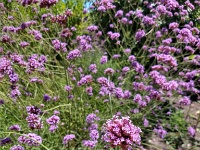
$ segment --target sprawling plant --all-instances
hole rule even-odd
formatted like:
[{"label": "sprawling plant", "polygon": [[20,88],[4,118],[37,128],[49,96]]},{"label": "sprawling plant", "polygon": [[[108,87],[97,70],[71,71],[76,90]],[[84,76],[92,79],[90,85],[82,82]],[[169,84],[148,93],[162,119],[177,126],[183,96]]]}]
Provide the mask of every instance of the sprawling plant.
[{"label": "sprawling plant", "polygon": [[183,147],[184,139],[190,139],[193,147],[199,142],[195,138],[198,126],[199,118],[194,126],[187,123],[180,108],[184,106],[191,106],[192,101],[199,100],[200,64],[200,57],[199,53],[200,43],[198,24],[196,14],[198,14],[199,1],[153,0],[145,1],[101,0],[91,1],[93,4],[89,10],[83,9],[84,1],[71,1],[45,0],[20,0],[16,1],[6,1],[0,4],[0,11],[1,15],[0,22],[0,103],[0,119],[2,123],[0,127],[1,149],[22,150],[37,147],[41,149],[104,149],[118,148],[123,150],[141,147],[151,147],[147,140],[153,133],[170,143],[170,148],[176,149]]}]

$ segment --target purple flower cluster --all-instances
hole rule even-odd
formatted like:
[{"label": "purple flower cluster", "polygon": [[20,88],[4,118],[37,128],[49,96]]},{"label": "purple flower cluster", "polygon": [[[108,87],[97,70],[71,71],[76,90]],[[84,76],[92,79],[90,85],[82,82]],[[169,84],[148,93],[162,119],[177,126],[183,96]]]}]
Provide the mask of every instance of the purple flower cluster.
[{"label": "purple flower cluster", "polygon": [[108,68],[104,70],[104,74],[109,75],[113,75],[115,71],[111,68]]},{"label": "purple flower cluster", "polygon": [[165,130],[164,129],[162,126],[158,126],[158,128],[154,128],[154,132],[158,134],[161,139],[162,137],[162,139],[167,135],[167,131]]},{"label": "purple flower cluster", "polygon": [[120,37],[120,33],[114,33],[110,31],[107,33],[112,40],[116,40]]},{"label": "purple flower cluster", "polygon": [[136,32],[135,37],[136,41],[138,41],[139,42],[142,38],[143,37],[145,36],[145,31],[140,29]]},{"label": "purple flower cluster", "polygon": [[117,7],[113,4],[114,0],[100,0],[95,3],[97,7],[97,10],[101,12],[106,12],[108,10],[116,8]]},{"label": "purple flower cluster", "polygon": [[18,142],[23,143],[21,144],[25,144],[29,146],[39,146],[42,142],[42,138],[36,134],[34,133],[27,133],[29,134],[25,134],[21,136],[18,138]]},{"label": "purple flower cluster", "polygon": [[25,150],[25,148],[20,145],[15,145],[11,147],[10,150]]},{"label": "purple flower cluster", "polygon": [[39,116],[35,114],[29,113],[27,117],[26,118],[27,123],[28,121],[28,126],[32,129],[39,129],[43,128],[43,124],[40,117]]},{"label": "purple flower cluster", "polygon": [[36,30],[30,30],[28,33],[32,35],[34,35],[35,40],[39,41],[40,40],[42,39],[42,33],[41,35],[40,31]]},{"label": "purple flower cluster", "polygon": [[89,67],[89,71],[90,71],[95,74],[96,72],[97,74],[97,68],[96,64],[91,64]]},{"label": "purple flower cluster", "polygon": [[100,64],[104,64],[107,63],[108,59],[107,61],[107,56],[102,56],[100,60]]},{"label": "purple flower cluster", "polygon": [[86,120],[87,124],[90,137],[90,140],[83,140],[82,143],[83,141],[83,146],[91,148],[94,148],[98,142],[99,137],[99,133],[97,129],[98,129],[98,125],[94,122],[100,120],[99,116],[98,118],[96,114],[92,113],[93,114],[89,114],[86,118]]},{"label": "purple flower cluster", "polygon": [[78,44],[79,42],[78,49],[80,49],[82,51],[87,51],[91,49],[92,47],[91,42],[92,40],[90,36],[86,35],[81,35],[83,36],[77,36],[76,41],[77,39]]},{"label": "purple flower cluster", "polygon": [[30,73],[36,70],[36,69],[40,71],[44,71],[45,69],[44,64],[47,60],[46,56],[42,55],[40,57],[36,54],[31,55],[28,59],[28,62],[26,68],[27,66],[26,71],[28,73]]},{"label": "purple flower cluster", "polygon": [[57,39],[56,39],[52,41],[52,43],[54,47],[55,50],[58,51],[66,52],[68,50],[66,49],[67,43],[61,42]]},{"label": "purple flower cluster", "polygon": [[106,142],[107,142],[114,148],[118,146],[122,148],[124,150],[128,148],[130,144],[131,145],[136,144],[140,144],[141,140],[140,133],[142,132],[140,128],[132,124],[132,121],[128,118],[130,117],[122,117],[122,119],[119,119],[119,116],[113,116],[113,118],[108,120],[107,121],[103,126],[103,130],[104,134],[102,137],[102,139]]},{"label": "purple flower cluster", "polygon": [[36,106],[27,106],[26,109],[27,113],[30,114],[34,114],[39,115],[41,113],[41,109],[40,109]]},{"label": "purple flower cluster", "polygon": [[93,81],[93,77],[90,75],[85,75],[85,76],[81,78],[81,80],[77,82],[78,87],[79,86],[86,85],[92,82]]},{"label": "purple flower cluster", "polygon": [[93,26],[88,26],[87,29],[88,31],[93,32],[98,30],[98,26],[92,25]]},{"label": "purple flower cluster", "polygon": [[183,105],[186,106],[191,104],[191,101],[189,97],[185,96],[179,100],[178,103],[179,105]]},{"label": "purple flower cluster", "polygon": [[24,48],[30,45],[28,42],[23,41],[21,42],[20,42],[19,46],[20,44],[20,47]]},{"label": "purple flower cluster", "polygon": [[55,115],[51,116],[50,118],[46,119],[46,121],[50,126],[49,131],[54,132],[55,132],[55,131],[58,127],[58,125],[60,121],[60,117]]},{"label": "purple flower cluster", "polygon": [[73,59],[82,57],[81,52],[77,49],[73,50],[68,53],[67,59],[69,60],[73,60]]},{"label": "purple flower cluster", "polygon": [[43,8],[47,8],[51,7],[51,6],[56,4],[58,1],[59,0],[41,0],[40,3],[40,7]]},{"label": "purple flower cluster", "polygon": [[68,144],[68,142],[74,139],[75,139],[75,135],[73,134],[70,134],[66,135],[63,139],[63,144],[66,145]]},{"label": "purple flower cluster", "polygon": [[191,126],[189,127],[188,128],[188,134],[191,136],[189,137],[193,137],[194,139],[196,132],[196,130]]},{"label": "purple flower cluster", "polygon": [[21,129],[19,125],[17,124],[15,125],[13,125],[9,127],[9,130],[20,131],[21,131]]}]

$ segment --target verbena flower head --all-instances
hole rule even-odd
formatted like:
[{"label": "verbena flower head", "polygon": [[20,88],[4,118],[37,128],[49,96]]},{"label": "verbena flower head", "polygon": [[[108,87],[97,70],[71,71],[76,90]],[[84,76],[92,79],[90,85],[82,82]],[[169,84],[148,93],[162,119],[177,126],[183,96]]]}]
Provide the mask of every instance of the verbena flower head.
[{"label": "verbena flower head", "polygon": [[98,118],[96,114],[92,113],[90,114],[86,117],[86,121],[88,125],[89,123],[89,125],[93,123],[95,122],[93,121],[97,121],[100,120],[99,116]]},{"label": "verbena flower head", "polygon": [[40,7],[42,8],[46,8],[47,7],[48,8],[53,5],[57,3],[59,1],[57,0],[41,0],[40,3]]},{"label": "verbena flower head", "polygon": [[23,144],[27,144],[29,146],[39,146],[42,142],[42,138],[36,134],[34,133],[29,133],[24,135],[23,135],[18,138],[18,142],[22,143]]},{"label": "verbena flower head", "polygon": [[55,131],[58,127],[58,125],[60,121],[60,117],[55,115],[51,116],[50,118],[46,119],[46,121],[50,126],[49,131],[54,132],[55,132]]},{"label": "verbena flower head", "polygon": [[108,120],[107,121],[103,126],[103,130],[104,134],[102,137],[102,139],[106,142],[110,143],[110,145],[114,148],[118,146],[120,146],[123,150],[127,149],[129,145],[138,144],[140,144],[141,140],[140,133],[142,132],[140,128],[132,124],[132,121],[128,118],[130,117],[122,117],[122,119],[119,119],[119,116],[113,116],[113,118]]},{"label": "verbena flower head", "polygon": [[191,127],[188,127],[188,133],[191,137],[195,137],[196,131],[193,127],[189,126]]},{"label": "verbena flower head", "polygon": [[25,150],[25,148],[19,145],[14,145],[14,146],[9,149],[11,150]]},{"label": "verbena flower head", "polygon": [[83,146],[91,148],[94,148],[96,145],[98,141],[86,140],[83,141]]},{"label": "verbena flower head", "polygon": [[138,41],[139,42],[142,38],[143,37],[145,36],[145,31],[140,29],[136,32],[135,37],[136,41]]},{"label": "verbena flower head", "polygon": [[66,145],[67,145],[69,141],[73,140],[75,137],[75,135],[73,134],[68,134],[70,135],[66,135],[63,139],[63,144]]},{"label": "verbena flower head", "polygon": [[38,115],[30,113],[26,118],[27,123],[28,121],[28,126],[32,129],[39,129],[43,128],[43,124],[40,117]]},{"label": "verbena flower head", "polygon": [[100,60],[100,64],[104,64],[107,63],[107,56],[102,56]]},{"label": "verbena flower head", "polygon": [[15,125],[13,125],[9,127],[9,130],[20,131],[21,131],[21,129],[19,125],[17,124]]},{"label": "verbena flower head", "polygon": [[39,114],[41,113],[41,109],[40,109],[36,106],[27,106],[26,109],[27,113],[32,114],[40,115]]},{"label": "verbena flower head", "polygon": [[10,137],[6,137],[8,138],[0,138],[0,146],[6,145],[7,144],[12,143],[12,141]]},{"label": "verbena flower head", "polygon": [[162,126],[158,126],[158,128],[154,128],[154,130],[153,131],[158,134],[159,137],[163,139],[167,134],[167,131],[165,130],[164,129]]},{"label": "verbena flower head", "polygon": [[185,105],[186,106],[191,104],[191,101],[189,97],[185,96],[181,98],[178,102],[179,105]]}]

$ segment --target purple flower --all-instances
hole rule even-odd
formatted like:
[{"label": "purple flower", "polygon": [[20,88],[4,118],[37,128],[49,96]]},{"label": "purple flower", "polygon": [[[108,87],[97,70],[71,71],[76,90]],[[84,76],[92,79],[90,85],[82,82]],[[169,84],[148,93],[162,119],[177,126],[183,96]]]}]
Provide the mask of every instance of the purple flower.
[{"label": "purple flower", "polygon": [[165,14],[167,11],[165,6],[161,5],[157,6],[156,8],[158,12],[158,13],[163,14]]},{"label": "purple flower", "polygon": [[158,134],[161,139],[162,137],[162,139],[166,136],[167,132],[168,131],[164,130],[162,126],[157,127],[159,128],[154,128],[154,130],[153,131]]},{"label": "purple flower", "polygon": [[35,40],[39,40],[42,39],[42,35],[39,31],[35,30],[31,30],[27,33],[34,35]]},{"label": "purple flower", "polygon": [[148,127],[149,125],[149,121],[145,118],[144,117],[143,122],[144,127]]},{"label": "purple flower", "polygon": [[62,52],[66,52],[67,51],[66,47],[67,43],[63,43],[61,42],[57,39],[56,39],[52,41],[52,43],[54,47],[55,50],[58,51],[62,50]]},{"label": "purple flower", "polygon": [[21,95],[21,92],[19,91],[19,87],[14,85],[11,86],[10,97],[14,99],[15,99]]},{"label": "purple flower", "polygon": [[93,25],[88,27],[87,26],[87,30],[91,32],[97,31],[98,30],[98,26]]},{"label": "purple flower", "polygon": [[34,133],[27,133],[29,134],[25,134],[21,136],[18,138],[18,142],[22,143],[23,144],[27,144],[29,146],[39,146],[42,142],[42,138],[36,134]]},{"label": "purple flower", "polygon": [[96,64],[91,64],[89,67],[89,71],[91,71],[93,73],[97,73],[97,68]]},{"label": "purple flower", "polygon": [[23,6],[30,5],[33,3],[37,3],[39,1],[37,0],[23,0],[18,2],[22,2],[21,3]]},{"label": "purple flower", "polygon": [[72,91],[72,87],[67,85],[64,87],[66,91],[71,92]]},{"label": "purple flower", "polygon": [[73,59],[82,57],[81,52],[77,49],[73,50],[68,53],[67,59],[69,60],[73,60]]},{"label": "purple flower", "polygon": [[11,83],[14,84],[18,82],[19,81],[18,74],[14,73],[12,74],[10,74],[9,77]]},{"label": "purple flower", "polygon": [[93,121],[97,121],[101,119],[95,115],[97,114],[90,113],[92,114],[89,114],[86,118],[86,120],[87,124],[91,124],[95,122]]},{"label": "purple flower", "polygon": [[109,82],[107,78],[103,77],[99,77],[97,80],[99,84],[100,83],[101,86],[107,86],[105,87],[109,86]]},{"label": "purple flower", "polygon": [[136,94],[134,97],[134,101],[137,103],[140,101],[142,101],[142,96],[140,94]]},{"label": "purple flower", "polygon": [[13,125],[9,127],[9,130],[20,131],[21,131],[21,129],[19,125],[17,124],[15,125]]},{"label": "purple flower", "polygon": [[186,106],[191,104],[191,99],[190,101],[189,97],[185,96],[179,100],[178,103],[180,105],[185,105]]},{"label": "purple flower", "polygon": [[75,137],[75,135],[73,134],[68,134],[70,135],[66,135],[63,139],[63,144],[66,145],[67,145],[69,141],[73,140]]},{"label": "purple flower", "polygon": [[27,121],[30,128],[33,129],[39,129],[43,128],[43,124],[41,120],[38,115],[34,114],[30,114],[26,117],[26,121]]},{"label": "purple flower", "polygon": [[189,137],[193,137],[194,139],[196,132],[196,131],[193,127],[189,126],[191,127],[188,127],[188,134],[191,136]]},{"label": "purple flower", "polygon": [[4,138],[0,139],[0,146],[6,145],[7,144],[12,143],[12,141],[10,137],[6,137],[8,138]]},{"label": "purple flower", "polygon": [[173,29],[171,30],[178,28],[179,26],[179,24],[175,22],[173,22],[169,24],[169,29]]},{"label": "purple flower", "polygon": [[24,48],[30,45],[28,42],[22,41],[22,43],[21,41],[19,45],[23,48]]},{"label": "purple flower", "polygon": [[144,16],[142,20],[143,24],[147,26],[148,25],[154,25],[155,23],[154,19],[148,16]]},{"label": "purple flower", "polygon": [[119,88],[115,88],[115,95],[117,99],[124,98],[124,94],[122,89],[118,87]]},{"label": "purple flower", "polygon": [[128,59],[131,63],[135,62],[136,61],[136,57],[134,55],[130,55]]},{"label": "purple flower", "polygon": [[114,33],[110,32],[112,33],[108,34],[112,40],[115,40],[119,38],[120,36],[120,34],[118,33]]},{"label": "purple flower", "polygon": [[58,124],[60,121],[60,117],[55,115],[51,116],[50,118],[46,119],[46,121],[50,126],[49,131],[54,132],[56,132],[54,131],[58,128]]},{"label": "purple flower", "polygon": [[28,59],[28,63],[26,65],[26,72],[29,73],[30,73],[36,70],[37,68],[39,71],[43,71],[45,70],[44,65],[44,64],[46,61],[46,57],[43,55],[40,56],[40,57],[36,54],[32,54]]},{"label": "purple flower", "polygon": [[123,15],[123,10],[118,10],[115,15],[116,18],[122,17]]},{"label": "purple flower", "polygon": [[162,35],[161,31],[156,31],[156,38],[158,38],[162,37]]},{"label": "purple flower", "polygon": [[140,128],[132,124],[132,121],[128,118],[130,117],[122,117],[122,119],[119,119],[119,116],[113,116],[113,118],[108,120],[107,121],[103,126],[103,130],[104,134],[102,137],[102,139],[106,142],[110,143],[113,148],[119,146],[123,149],[129,148],[128,147],[129,145],[136,144],[140,144],[141,140],[141,138],[139,134],[142,132]]},{"label": "purple flower", "polygon": [[123,24],[127,24],[129,20],[125,17],[124,17],[119,21]]},{"label": "purple flower", "polygon": [[131,94],[132,93],[128,90],[125,90],[124,93],[124,97],[122,97],[126,99],[130,98]]},{"label": "purple flower", "polygon": [[100,64],[104,64],[107,63],[107,56],[102,56],[100,60]]},{"label": "purple flower", "polygon": [[98,129],[98,124],[93,123],[91,124],[90,125],[88,128],[89,131],[96,130]]},{"label": "purple flower", "polygon": [[104,74],[109,75],[113,75],[114,74],[114,70],[111,68],[106,68],[108,69],[104,70]]},{"label": "purple flower", "polygon": [[5,103],[3,99],[0,99],[0,106],[4,104]]},{"label": "purple flower", "polygon": [[92,90],[93,90],[91,86],[89,87],[88,88],[87,86],[86,91],[89,96],[92,96],[93,95]]},{"label": "purple flower", "polygon": [[45,102],[46,101],[47,102],[51,100],[51,96],[47,95],[49,94],[44,94],[43,98]]},{"label": "purple flower", "polygon": [[92,76],[90,75],[85,75],[85,76],[81,78],[81,80],[77,82],[78,87],[79,86],[86,85],[92,82],[93,80]]},{"label": "purple flower", "polygon": [[164,40],[163,39],[162,44],[167,45],[168,45],[173,41],[171,40],[173,39],[169,38]]},{"label": "purple flower", "polygon": [[35,114],[38,115],[42,112],[41,111],[38,107],[34,106],[27,106],[26,109],[27,113],[31,114]]},{"label": "purple flower", "polygon": [[40,3],[40,7],[43,8],[47,8],[45,7],[49,8],[49,7],[54,5],[59,1],[57,0],[41,0]]},{"label": "purple flower", "polygon": [[83,144],[85,147],[94,148],[96,145],[98,141],[86,140],[85,141],[84,139]]},{"label": "purple flower", "polygon": [[11,61],[6,58],[7,57],[2,56],[1,58],[0,56],[0,77],[3,77],[5,75],[9,75],[9,74],[13,73],[13,69],[11,63],[12,65]]},{"label": "purple flower", "polygon": [[142,14],[142,10],[136,10],[135,14],[137,18],[141,18],[145,15]]},{"label": "purple flower", "polygon": [[143,37],[145,36],[145,31],[140,29],[136,32],[135,37],[136,41],[138,41],[139,42],[142,38]]},{"label": "purple flower", "polygon": [[99,136],[99,134],[98,130],[90,130],[90,138],[94,141],[98,140]]},{"label": "purple flower", "polygon": [[10,150],[25,150],[25,148],[19,145],[15,145],[11,147]]}]

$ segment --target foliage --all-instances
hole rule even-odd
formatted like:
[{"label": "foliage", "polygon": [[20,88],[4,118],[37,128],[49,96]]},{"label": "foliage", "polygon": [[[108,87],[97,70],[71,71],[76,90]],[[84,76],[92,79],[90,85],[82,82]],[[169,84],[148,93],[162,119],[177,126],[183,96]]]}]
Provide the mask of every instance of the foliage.
[{"label": "foliage", "polygon": [[[8,149],[12,146],[20,144],[26,149],[106,149],[119,148],[123,150],[130,148],[142,148],[142,146],[149,146],[148,140],[153,133],[163,139],[175,149],[183,148],[183,140],[196,141],[195,136],[198,126],[199,118],[196,125],[188,123],[184,117],[184,111],[180,111],[183,105],[191,106],[191,102],[199,98],[199,75],[200,58],[199,52],[200,42],[198,26],[194,21],[199,10],[198,6],[194,11],[190,11],[187,5],[181,1],[171,6],[167,1],[116,0],[96,1],[88,12],[82,11],[86,1],[81,0],[71,1],[50,1],[42,0],[38,2],[32,1],[6,2],[0,3],[1,16],[0,23],[0,113],[0,143],[1,149]],[[184,9],[179,11],[181,4]],[[160,5],[166,11],[160,10]],[[177,11],[178,15],[174,15]]]}]

